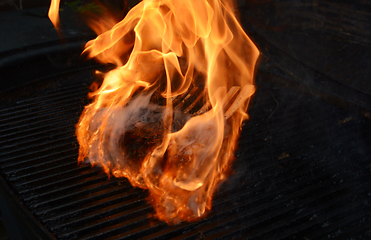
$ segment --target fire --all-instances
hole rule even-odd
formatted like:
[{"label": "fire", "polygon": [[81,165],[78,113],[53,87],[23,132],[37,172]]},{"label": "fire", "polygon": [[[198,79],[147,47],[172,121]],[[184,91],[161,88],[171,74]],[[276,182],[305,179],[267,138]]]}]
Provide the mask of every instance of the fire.
[{"label": "fire", "polygon": [[58,30],[59,26],[60,28],[59,13],[59,7],[60,3],[59,0],[52,0],[51,3],[48,14],[48,16],[51,21],[56,29]]},{"label": "fire", "polygon": [[[106,74],[102,86],[89,95],[95,99],[90,105],[86,106],[76,127],[77,138],[80,145],[78,162],[87,161],[101,166],[107,174],[127,178],[133,186],[148,189],[150,195],[149,200],[154,207],[158,218],[169,223],[197,220],[205,215],[211,208],[212,196],[216,188],[225,177],[230,167],[242,122],[249,117],[246,113],[250,97],[254,92],[254,71],[259,51],[244,32],[235,16],[235,2],[215,0],[143,0],[128,12],[127,16],[117,24],[86,44],[85,51],[89,57],[94,57],[105,63],[114,63],[117,67]],[[129,58],[124,58],[125,53],[130,53]]]}]

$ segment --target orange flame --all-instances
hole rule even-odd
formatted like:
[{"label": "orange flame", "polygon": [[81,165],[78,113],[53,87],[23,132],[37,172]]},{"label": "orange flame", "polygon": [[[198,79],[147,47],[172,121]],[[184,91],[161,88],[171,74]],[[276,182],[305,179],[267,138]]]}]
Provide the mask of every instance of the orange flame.
[{"label": "orange flame", "polygon": [[[254,91],[254,73],[259,51],[242,29],[235,16],[235,2],[216,0],[144,0],[128,12],[127,16],[113,27],[86,44],[85,52],[103,62],[115,63],[118,67],[107,73],[101,87],[90,95],[94,98],[94,102],[85,107],[77,126],[76,134],[80,145],[79,154],[79,163],[87,159],[92,163],[102,166],[106,173],[128,178],[132,185],[149,190],[150,200],[156,211],[158,218],[170,223],[195,220],[204,216],[211,207],[212,196],[217,185],[224,179],[233,157],[242,121],[249,117],[246,113],[249,100]],[[129,59],[122,60],[122,54],[130,52]]]},{"label": "orange flame", "polygon": [[51,0],[51,4],[49,9],[48,16],[51,21],[56,29],[58,32],[58,30],[60,26],[59,14],[59,10],[60,0]]}]

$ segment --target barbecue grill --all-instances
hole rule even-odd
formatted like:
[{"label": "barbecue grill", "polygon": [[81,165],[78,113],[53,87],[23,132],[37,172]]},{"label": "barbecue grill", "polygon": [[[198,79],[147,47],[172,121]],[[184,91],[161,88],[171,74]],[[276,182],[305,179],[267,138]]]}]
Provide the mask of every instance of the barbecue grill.
[{"label": "barbecue grill", "polygon": [[[266,38],[269,34],[251,24],[249,4],[241,4],[241,19],[249,34],[261,49],[263,54],[256,78],[257,91],[249,108],[250,119],[243,125],[236,157],[231,168],[231,175],[218,189],[215,195],[211,213],[199,221],[170,226],[153,218],[154,211],[146,199],[148,193],[141,189],[133,188],[126,179],[110,178],[98,167],[92,167],[89,163],[77,164],[78,146],[74,133],[76,124],[84,106],[88,103],[87,94],[92,81],[101,81],[94,73],[95,69],[105,70],[111,66],[103,66],[91,61],[83,61],[78,57],[83,42],[71,38],[65,46],[55,42],[3,53],[0,67],[7,89],[0,94],[0,132],[1,214],[9,235],[13,239],[217,239],[247,238],[252,239],[322,239],[326,238],[363,239],[371,237],[371,203],[371,132],[370,115],[371,106],[370,85],[360,90],[354,82],[352,87],[338,80],[335,75],[328,74],[322,69],[285,51],[285,45]],[[50,60],[50,56],[58,56],[59,65]],[[343,42],[350,44],[356,40],[347,38]],[[257,4],[258,9],[263,10],[265,5]]]}]

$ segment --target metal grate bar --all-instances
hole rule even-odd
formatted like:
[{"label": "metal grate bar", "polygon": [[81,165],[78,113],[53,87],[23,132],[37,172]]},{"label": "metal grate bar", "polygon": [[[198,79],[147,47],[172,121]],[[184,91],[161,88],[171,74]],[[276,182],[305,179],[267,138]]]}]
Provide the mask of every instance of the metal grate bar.
[{"label": "metal grate bar", "polygon": [[72,99],[77,99],[75,98],[81,99],[81,95],[85,92],[87,92],[83,89],[78,89],[78,91],[74,91],[73,93],[66,94],[66,95],[46,100],[48,101],[36,101],[28,104],[20,105],[6,109],[8,111],[6,112],[0,113],[0,115],[3,119],[0,120],[0,123],[10,119],[15,119],[23,117],[21,116],[45,112],[41,110],[38,109],[49,109],[59,105],[62,103],[67,103],[72,101]]},{"label": "metal grate bar", "polygon": [[[92,234],[99,229],[100,234],[98,233],[99,238],[106,230],[105,227],[109,225],[113,225],[122,223],[122,222],[130,228],[135,224],[139,222],[140,223],[143,221],[148,220],[148,214],[152,208],[151,206],[143,204],[145,200],[143,198],[139,198],[132,201],[131,202],[127,201],[123,208],[131,207],[129,209],[118,214],[114,214],[116,210],[112,211],[108,209],[103,212],[110,213],[109,217],[100,218],[92,223],[86,224],[84,226],[74,230],[66,232],[57,236],[62,239],[69,239],[71,235],[79,237],[81,239],[85,238],[80,236],[87,234]],[[133,205],[140,205],[138,204],[142,205],[138,207],[131,206]],[[94,218],[97,218],[97,215],[94,215]]]},{"label": "metal grate bar", "polygon": [[[124,211],[128,209],[134,208],[139,205],[145,203],[145,201],[143,198],[143,194],[141,194],[137,191],[129,191],[121,194],[114,199],[108,199],[110,204],[107,207],[105,202],[100,201],[95,203],[89,210],[92,209],[95,211],[84,213],[73,218],[70,217],[63,220],[63,222],[56,225],[52,226],[52,229],[59,232],[63,229],[64,234],[69,234],[65,230],[78,232],[78,226],[88,223],[92,223],[93,220],[105,218],[120,211]],[[142,208],[138,209],[138,211],[146,211],[152,209],[147,205]],[[73,215],[70,211],[69,216]],[[97,211],[93,209],[98,208]]]},{"label": "metal grate bar", "polygon": [[[354,202],[347,205],[346,206],[342,205],[338,205],[341,200],[336,199],[327,205],[329,207],[333,207],[333,205],[339,206],[331,212],[327,212],[331,217],[322,220],[322,226],[318,222],[308,221],[302,221],[303,223],[295,227],[296,232],[289,232],[285,231],[284,234],[276,235],[277,239],[288,239],[286,238],[293,234],[299,235],[303,235],[303,232],[307,233],[309,229],[310,230],[317,229],[313,235],[309,234],[304,235],[309,239],[320,239],[324,237],[323,235],[327,233],[328,235],[329,228],[326,228],[327,222],[331,221],[331,224],[337,227],[333,227],[334,232],[336,232],[335,228],[341,228],[346,225],[350,223],[360,219],[360,216],[354,216],[353,211],[354,206],[361,204],[360,202]],[[347,214],[347,218],[343,218],[343,221],[332,222],[332,218],[340,217],[339,210],[340,207]],[[328,210],[321,206],[320,205],[318,210],[325,211]],[[318,211],[313,210],[313,214]],[[305,220],[309,219],[308,215]],[[322,228],[324,230],[318,230]]]},{"label": "metal grate bar", "polygon": [[[229,202],[233,202],[236,206],[225,211],[230,211],[245,206],[245,205],[237,205],[238,199],[245,201],[246,205],[258,205],[262,202],[267,202],[267,205],[272,205],[272,202],[275,202],[275,205],[280,205],[276,207],[281,210],[276,211],[283,213],[279,206],[285,204],[286,199],[294,199],[308,193],[313,192],[319,191],[318,186],[313,183],[307,186],[306,186],[299,182],[296,186],[293,186],[290,192],[286,193],[285,198],[278,200],[280,198],[275,199],[276,196],[272,195],[272,193],[261,194],[257,197],[251,198],[247,200],[244,197],[245,194],[236,192],[235,197],[232,197],[236,200],[229,200]],[[144,239],[149,239],[156,238],[157,235],[160,238],[167,237],[168,234],[180,234],[180,232],[184,232],[186,228],[192,225],[192,223],[188,223],[178,227],[173,228],[176,232],[171,232],[167,229],[159,232]],[[212,217],[217,220],[220,219],[225,219],[218,214],[223,214],[220,210],[219,204],[217,200],[213,203],[214,209],[217,208],[217,214],[212,214],[205,220],[201,220],[200,225],[203,222],[210,222]],[[303,205],[307,204],[311,201],[316,201],[321,198],[335,192],[335,191],[339,191],[348,186],[346,185],[341,187],[332,189],[330,192],[324,192],[320,195],[313,195],[317,198],[310,199],[303,203]],[[328,181],[323,183],[323,188],[329,187],[333,185],[333,181]],[[269,189],[269,183],[261,185],[259,189]],[[191,236],[196,238],[199,233],[200,229],[197,229]],[[262,206],[264,207],[254,208],[258,212],[266,208],[266,206]],[[321,182],[325,179],[326,175],[324,174],[323,178],[316,180]],[[251,193],[245,193],[253,196],[258,194]],[[274,217],[269,212],[268,217]],[[234,215],[230,220],[232,221],[236,216]],[[288,179],[296,179],[295,177],[291,177]],[[183,233],[181,237],[186,237]],[[211,230],[214,227],[210,227]],[[221,199],[225,199],[224,197]],[[217,223],[221,225],[223,224]],[[168,237],[172,237],[170,235]],[[215,229],[212,230],[215,231]]]},{"label": "metal grate bar", "polygon": [[[287,179],[285,180],[288,181],[290,179],[294,179],[298,177],[299,176],[296,176],[301,174],[300,171],[301,170],[299,170],[297,175],[291,176]],[[241,197],[241,194],[239,193],[238,192],[237,197]],[[217,205],[215,202],[214,204],[215,208]],[[294,168],[298,166],[296,166],[291,167]],[[150,226],[146,226],[149,228],[150,228]],[[302,166],[307,167],[305,165]],[[332,162],[328,163],[331,164],[331,163]],[[267,198],[267,196],[264,197]],[[331,182],[330,184],[332,184]],[[156,225],[155,227],[157,227]]]},{"label": "metal grate bar", "polygon": [[[4,114],[1,116],[2,118],[0,121],[0,127],[6,127],[10,125],[24,121],[26,117],[28,121],[31,120],[35,120],[31,117],[33,116],[37,116],[41,115],[46,116],[50,115],[51,112],[60,112],[56,110],[62,109],[70,105],[72,104],[70,103],[76,104],[77,101],[80,101],[82,105],[85,105],[85,102],[79,97],[74,96],[70,98],[69,99],[54,103],[49,104],[51,105],[41,107],[39,106],[35,107],[35,111],[27,112],[23,114],[19,114],[15,112],[12,112],[8,114]],[[7,115],[11,115],[10,116],[4,119]],[[36,109],[40,109],[41,110],[36,110]]]},{"label": "metal grate bar", "polygon": [[54,90],[49,92],[44,93],[42,94],[44,95],[31,98],[27,98],[22,100],[17,101],[15,106],[10,107],[2,109],[0,109],[0,115],[12,111],[18,111],[19,109],[31,107],[39,103],[48,102],[52,102],[56,100],[61,96],[65,96],[70,94],[79,92],[80,96],[87,92],[87,86],[84,84],[78,84],[80,85],[76,85],[65,87],[61,87],[61,86]]},{"label": "metal grate bar", "polygon": [[[41,143],[31,145],[24,147],[20,147],[16,149],[6,152],[4,152],[0,153],[0,157],[4,155],[8,155],[17,153],[21,151],[22,152],[27,152],[32,149],[39,149],[42,147],[46,147],[41,150],[37,151],[34,152],[39,152],[43,150],[47,150],[48,149],[47,147],[51,145],[53,145],[52,146],[62,142],[63,143],[67,142],[71,143],[71,135],[73,135],[72,131],[70,136],[62,137],[58,139],[46,141]],[[54,136],[60,136],[66,135],[62,133],[61,134],[57,134]],[[0,162],[4,162],[9,159],[3,159]],[[33,152],[29,152],[29,154],[27,155],[29,155]],[[44,138],[45,140],[48,138]]]},{"label": "metal grate bar", "polygon": [[[116,185],[114,192],[114,194],[110,196],[100,200],[94,201],[88,204],[81,207],[75,208],[71,208],[65,212],[57,212],[50,216],[46,216],[43,219],[44,222],[53,222],[57,220],[65,220],[70,223],[73,216],[77,216],[76,213],[87,214],[90,212],[96,211],[99,209],[105,208],[112,205],[123,202],[131,198],[141,197],[143,194],[136,189],[132,189],[122,188]],[[64,223],[57,225],[58,227],[65,226]]]},{"label": "metal grate bar", "polygon": [[[0,144],[5,144],[3,143],[21,140],[27,138],[35,137],[41,135],[45,134],[39,131],[41,130],[42,131],[47,128],[54,127],[52,126],[56,126],[58,127],[52,129],[52,131],[54,131],[60,129],[67,129],[71,128],[71,122],[77,122],[77,118],[73,119],[69,118],[64,119],[61,121],[52,122],[51,124],[46,124],[42,126],[39,126],[31,128],[25,129],[7,134],[2,135],[2,138],[11,138],[11,139],[0,141]],[[22,135],[18,137],[13,135]],[[33,132],[29,134],[25,134],[29,132]],[[58,121],[61,118],[57,118]]]},{"label": "metal grate bar", "polygon": [[[70,166],[70,168],[64,171],[61,171],[62,170],[62,166],[60,165],[58,165],[60,171],[56,172],[58,173],[53,174],[49,174],[46,176],[37,177],[32,179],[25,179],[21,182],[17,184],[16,182],[14,185],[16,187],[20,187],[26,185],[30,185],[39,182],[47,182],[51,180],[49,179],[53,179],[57,177],[63,177],[63,176],[68,174],[69,175],[73,174],[73,175],[84,170],[88,170],[92,167],[91,166],[90,164],[83,164],[76,167],[77,164],[75,160],[75,164],[68,163],[67,167],[68,166]],[[52,169],[48,168],[50,169],[46,169],[46,171],[50,171]]]},{"label": "metal grate bar", "polygon": [[[343,220],[340,224],[341,227],[342,225],[343,230],[341,232],[340,228],[333,228],[335,233],[327,234],[327,238],[331,238],[339,237],[340,234],[345,239],[351,239],[358,235],[363,235],[364,233],[369,234],[371,233],[367,218],[363,216],[363,217],[358,219],[354,219],[350,221],[346,218],[343,218]],[[347,233],[349,234],[343,234],[343,231]],[[351,211],[348,213],[352,213],[352,209]],[[322,237],[325,238],[325,236]]]},{"label": "metal grate bar", "polygon": [[[226,219],[223,218],[223,224],[216,223],[216,225],[227,225],[231,226],[247,218],[253,219],[255,215],[259,220],[255,224],[246,226],[247,225],[240,225],[240,227],[247,231],[255,237],[263,236],[267,236],[263,226],[262,229],[258,227],[259,225],[270,225],[266,222],[272,221],[272,219],[283,219],[284,216],[294,216],[295,221],[300,221],[300,217],[296,216],[295,215],[292,208],[286,206],[289,199],[295,199],[300,196],[299,192],[302,194],[308,194],[307,189],[303,189],[290,195],[285,196],[285,198],[277,203],[275,203],[274,211],[268,210],[273,207],[272,203],[260,204],[259,208],[251,207],[244,211],[238,210],[233,216]],[[316,197],[304,200],[302,207],[313,204],[313,210],[305,212],[307,219],[314,213],[332,206],[333,202],[329,201],[325,204],[317,206],[318,202],[324,198],[327,198],[331,195],[335,195],[340,191],[344,191],[344,188],[340,187],[337,189],[322,193],[317,196],[312,193],[317,190],[312,188],[311,193]],[[184,235],[181,237],[186,239],[196,237],[199,235],[199,231],[202,231],[204,235],[208,235],[211,231],[215,232],[215,225],[207,225],[207,226]],[[210,236],[211,240],[213,237],[220,238],[228,238],[232,236],[219,232],[217,234]],[[235,235],[240,233],[238,232],[242,230],[237,227],[225,232],[227,233],[231,232]],[[274,226],[270,226],[269,230],[275,230]],[[288,225],[290,220],[286,218],[287,223],[283,225]],[[331,186],[331,181],[325,185]]]},{"label": "metal grate bar", "polygon": [[[49,166],[45,168],[41,168],[40,170],[30,172],[23,175],[18,176],[9,178],[9,181],[13,183],[16,186],[21,186],[23,185],[25,181],[29,181],[30,178],[39,180],[45,177],[41,177],[41,176],[49,174],[52,176],[57,176],[61,174],[51,174],[51,173],[55,172],[64,173],[65,171],[62,171],[66,168],[68,169],[67,171],[76,171],[75,165],[77,164],[75,158],[77,158],[77,154],[73,154],[73,155],[53,161],[53,163],[60,162],[60,164],[53,166]],[[47,163],[44,162],[37,165],[45,166],[43,165],[48,165],[51,163]],[[31,167],[35,167],[34,165]]]},{"label": "metal grate bar", "polygon": [[70,219],[78,214],[84,214],[118,203],[122,202],[128,199],[128,197],[138,197],[138,192],[139,191],[134,191],[128,186],[127,188],[123,188],[118,185],[114,186],[90,195],[88,195],[83,198],[81,198],[80,202],[86,200],[86,199],[90,201],[89,203],[83,205],[79,205],[74,201],[61,205],[63,206],[58,205],[54,206],[50,209],[47,209],[42,212],[45,217],[41,219],[45,223]]},{"label": "metal grate bar", "polygon": [[[29,158],[32,159],[40,159],[44,158],[43,154],[47,154],[51,152],[58,152],[61,150],[67,148],[65,147],[74,148],[74,147],[75,142],[70,142],[59,144],[57,144],[53,146],[47,147],[43,149],[30,152],[16,156],[9,157],[1,160],[0,163],[0,164],[5,163],[10,165],[13,161],[17,160],[21,160]],[[38,156],[43,156],[41,157],[36,157]]]},{"label": "metal grate bar", "polygon": [[[56,96],[66,95],[65,94],[65,93],[69,93],[71,91],[75,91],[80,88],[85,89],[85,93],[87,90],[87,85],[84,83],[80,84],[64,86],[60,86],[56,89],[54,89],[48,92],[46,92],[46,94],[42,96],[32,97],[26,99],[20,100],[17,101],[17,105],[24,105],[30,102],[34,103],[36,101],[50,101],[50,99],[52,99]],[[14,108],[9,108],[12,109]]]},{"label": "metal grate bar", "polygon": [[37,199],[42,196],[49,196],[58,192],[61,192],[67,189],[71,190],[77,187],[86,185],[90,183],[105,179],[107,176],[103,174],[97,175],[101,170],[99,169],[90,169],[76,175],[72,175],[68,177],[48,183],[37,185],[35,187],[31,188],[24,189],[18,192],[24,194],[28,193],[30,194],[23,199],[26,201],[30,201],[34,199]]},{"label": "metal grate bar", "polygon": [[[68,193],[58,197],[54,197],[50,199],[42,201],[37,204],[33,205],[36,209],[40,206],[48,205],[48,209],[38,210],[35,211],[38,216],[48,213],[52,212],[56,209],[61,210],[65,210],[69,207],[75,206],[80,203],[87,203],[88,201],[92,201],[97,199],[105,195],[97,192],[108,189],[116,185],[115,182],[107,181],[101,181],[96,177],[91,179],[90,180],[89,185],[83,186],[76,191]],[[55,205],[58,205],[57,208],[54,208]],[[106,190],[104,194],[107,194]],[[73,200],[70,202],[68,201]]]},{"label": "metal grate bar", "polygon": [[[329,152],[327,134],[338,141],[338,147],[345,152],[354,152],[353,145],[347,143],[347,133],[358,131],[356,124],[341,125],[337,122],[349,116],[342,109],[329,106],[321,108],[321,113],[313,106],[314,100],[308,97],[297,98],[295,94],[288,99],[302,101],[303,105],[295,104],[285,113],[285,103],[273,96],[286,96],[272,93],[281,91],[280,88],[267,88],[272,94],[264,94],[264,89],[252,99],[255,103],[250,111],[251,118],[246,124],[247,131],[242,132],[240,144],[241,148],[237,153],[238,172],[230,177],[231,185],[224,184],[216,194],[213,203],[213,210],[206,218],[194,223],[184,223],[174,226],[169,226],[152,218],[153,208],[145,201],[146,191],[139,189],[133,189],[127,180],[109,179],[100,168],[91,168],[90,164],[77,165],[77,141],[73,136],[76,123],[86,101],[86,85],[61,88],[32,99],[18,102],[16,106],[0,111],[0,148],[0,166],[1,172],[23,203],[58,239],[118,239],[211,238],[215,237],[228,238],[245,236],[254,237],[274,237],[289,238],[295,235],[325,237],[328,231],[335,232],[334,227],[320,228],[324,221],[329,221],[345,229],[347,224],[353,224],[364,216],[361,210],[362,199],[349,204],[355,193],[363,195],[362,186],[354,187],[354,183],[362,180],[355,177],[349,182],[341,183],[337,177],[332,178],[328,170],[340,160],[334,157],[326,161],[312,161],[319,158],[318,152]],[[194,101],[187,98],[191,90],[173,101]],[[310,220],[312,214],[324,213],[323,219]],[[277,158],[287,147],[291,155]],[[305,118],[307,116],[322,124],[313,124]],[[344,212],[350,215],[349,219],[340,219]],[[300,130],[287,133],[293,126]],[[308,149],[312,143],[316,144],[315,150]],[[370,180],[366,178],[362,183],[369,184]],[[350,212],[357,207],[357,215]],[[195,87],[196,94],[191,96],[197,100],[197,91]],[[303,111],[303,106],[309,106]]]},{"label": "metal grate bar", "polygon": [[[217,238],[221,236],[229,238],[238,235],[250,234],[257,238],[271,234],[276,239],[286,239],[285,235],[279,236],[274,232],[283,227],[286,227],[292,224],[304,222],[301,227],[295,226],[295,231],[286,232],[288,237],[294,235],[300,231],[308,231],[312,226],[320,224],[316,221],[310,221],[311,217],[316,213],[326,210],[339,203],[338,208],[343,208],[344,204],[343,199],[336,198],[339,192],[344,191],[345,187],[350,187],[345,185],[344,188],[338,187],[334,190],[332,189],[328,192],[321,192],[320,195],[310,199],[305,200],[298,208],[309,208],[299,214],[295,213],[295,209],[288,208],[285,212],[278,210],[274,212],[270,212],[263,216],[259,215],[259,222],[257,223],[262,225],[261,229],[253,225],[248,226],[244,225],[240,225],[221,233],[211,235],[210,238],[216,237]],[[265,230],[264,225],[273,218],[277,218],[278,219],[273,226]],[[326,204],[317,203],[323,199],[326,199]],[[346,196],[352,196],[350,195],[356,191],[353,191]],[[312,195],[317,195],[315,192],[311,191]],[[235,220],[231,218],[231,222]],[[328,186],[331,186],[329,182]]]},{"label": "metal grate bar", "polygon": [[[34,145],[28,145],[37,142],[48,140],[51,138],[50,133],[52,133],[51,131],[43,131],[36,135],[41,135],[41,137],[35,138],[24,139],[23,137],[20,137],[12,140],[11,142],[17,142],[12,144],[8,143],[2,147],[2,150],[8,149],[10,148],[15,150],[13,151],[7,152],[3,152],[4,156],[6,154],[13,153],[18,151],[22,151],[25,149],[31,148],[39,146],[38,144]],[[67,132],[63,132],[55,133],[54,132],[53,137],[57,137],[61,135],[66,135],[64,134],[73,135],[74,129],[73,127],[69,126],[62,126],[54,129],[57,131],[58,130],[64,130]],[[22,147],[19,147],[24,145],[28,146],[25,148],[20,148]],[[0,156],[2,155],[1,153]]]},{"label": "metal grate bar", "polygon": [[39,169],[41,166],[53,163],[54,162],[59,161],[58,156],[65,155],[65,157],[61,159],[68,158],[70,157],[68,156],[77,156],[75,149],[71,149],[71,143],[67,143],[69,144],[62,145],[62,147],[66,147],[63,150],[59,151],[52,151],[52,153],[49,153],[32,158],[23,159],[18,157],[13,157],[11,161],[5,164],[0,168],[4,170],[4,171],[6,175],[8,175],[13,176],[18,174],[22,174],[23,171],[26,171],[31,174],[31,170]]},{"label": "metal grate bar", "polygon": [[[72,108],[61,111],[58,112],[58,115],[54,114],[48,114],[44,116],[41,116],[35,119],[31,119],[32,121],[29,119],[25,119],[21,121],[14,123],[13,121],[14,126],[4,128],[2,131],[0,128],[0,133],[3,132],[11,132],[7,134],[15,134],[15,133],[19,134],[21,131],[18,130],[27,130],[33,126],[42,126],[51,122],[51,121],[68,119],[73,120],[76,118],[76,115],[72,116],[70,114],[75,111],[80,110],[81,106],[75,106],[75,109],[72,105],[71,107]],[[20,122],[27,122],[24,124],[20,124]],[[6,136],[5,133],[4,136]],[[15,132],[18,131],[20,132]]]},{"label": "metal grate bar", "polygon": [[120,230],[123,230],[128,231],[132,229],[142,225],[148,222],[148,215],[142,215],[144,216],[134,217],[129,220],[125,221],[121,221],[118,223],[100,230],[97,232],[88,233],[87,235],[84,235],[80,238],[84,240],[96,239],[97,237],[102,238],[111,235]]}]

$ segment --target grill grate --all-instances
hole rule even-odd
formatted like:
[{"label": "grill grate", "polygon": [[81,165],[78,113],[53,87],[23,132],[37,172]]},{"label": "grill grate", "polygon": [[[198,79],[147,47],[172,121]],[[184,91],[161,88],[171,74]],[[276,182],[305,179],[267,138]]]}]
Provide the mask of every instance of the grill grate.
[{"label": "grill grate", "polygon": [[[97,167],[92,168],[88,163],[77,165],[78,146],[74,134],[74,127],[86,103],[87,84],[63,85],[53,90],[46,90],[43,95],[16,102],[14,106],[0,110],[0,167],[2,175],[27,209],[58,239],[125,239],[129,238],[158,239],[197,239],[270,238],[279,239],[301,237],[308,239],[347,237],[366,237],[371,220],[369,209],[371,176],[369,168],[370,160],[371,126],[367,120],[345,110],[328,104],[316,98],[300,93],[282,84],[279,78],[261,71],[257,79],[258,91],[249,110],[251,118],[244,126],[234,166],[235,172],[219,189],[213,202],[213,210],[206,218],[196,222],[170,226],[151,217],[154,213],[152,208],[146,201],[146,191],[132,188],[126,179],[109,178]],[[86,69],[86,77],[90,75]]]}]

